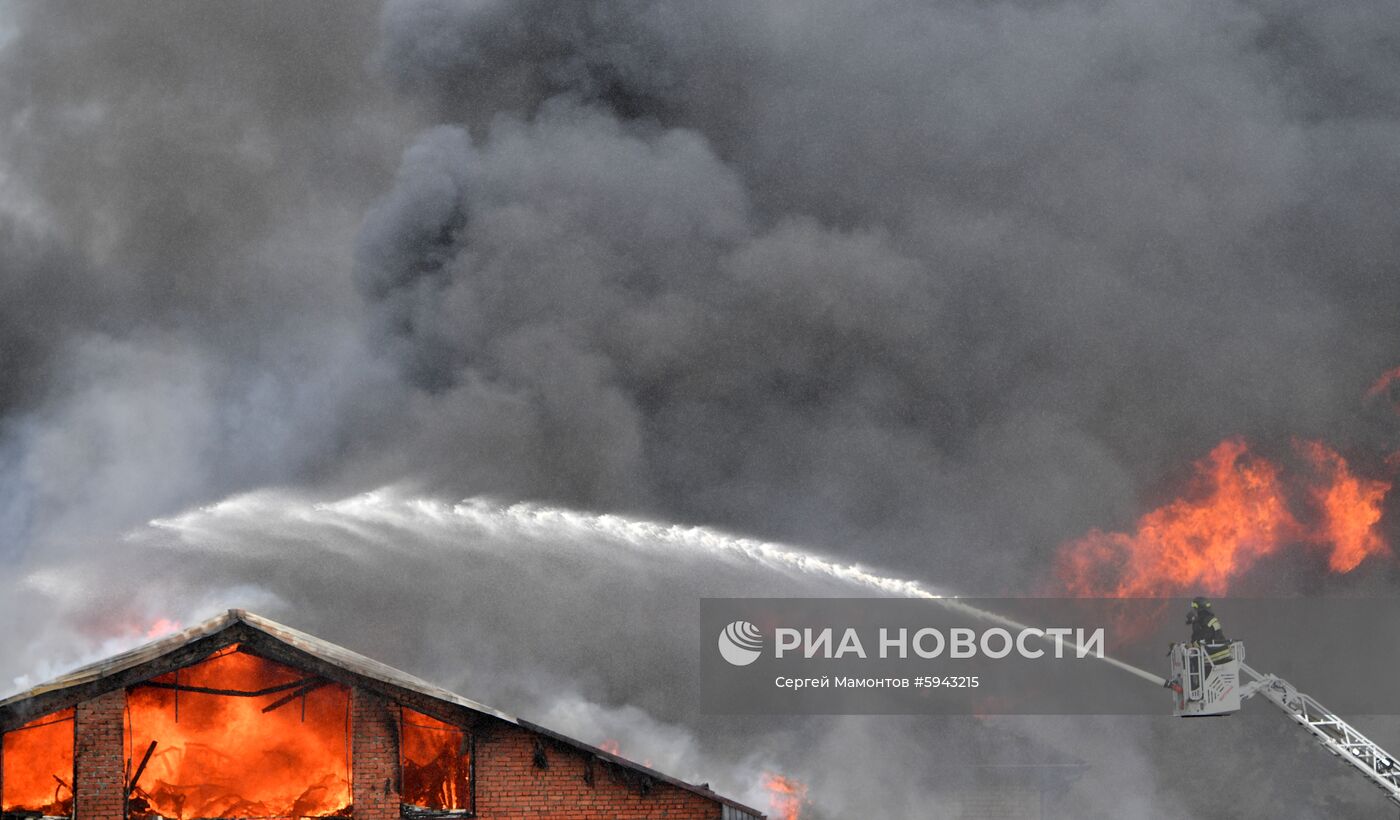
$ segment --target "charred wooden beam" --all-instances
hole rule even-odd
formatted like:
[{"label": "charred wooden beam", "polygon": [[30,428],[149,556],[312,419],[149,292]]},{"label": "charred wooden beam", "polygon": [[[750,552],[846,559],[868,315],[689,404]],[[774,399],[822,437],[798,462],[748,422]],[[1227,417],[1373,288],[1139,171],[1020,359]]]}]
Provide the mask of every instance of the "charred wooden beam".
[{"label": "charred wooden beam", "polygon": [[147,749],[141,762],[133,774],[126,788],[124,796],[128,800],[135,790],[140,779],[148,765],[151,758],[157,746],[157,741],[152,740]]},{"label": "charred wooden beam", "polygon": [[308,679],[304,685],[265,707],[261,711],[265,714],[276,710],[300,698],[304,698],[307,694],[330,684],[330,681],[322,679]]},{"label": "charred wooden beam", "polygon": [[[255,698],[306,687],[316,682],[317,678],[304,678],[289,683],[257,690],[233,690],[154,681],[145,681],[134,684],[132,688],[143,687],[154,688],[184,692],[234,697],[244,697]],[[297,693],[293,693],[290,699],[294,699]]]}]

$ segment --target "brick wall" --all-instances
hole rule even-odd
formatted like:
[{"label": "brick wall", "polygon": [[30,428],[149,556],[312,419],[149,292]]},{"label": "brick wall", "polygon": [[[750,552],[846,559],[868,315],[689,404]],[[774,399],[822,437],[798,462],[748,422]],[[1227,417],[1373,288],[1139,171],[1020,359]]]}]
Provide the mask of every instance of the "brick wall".
[{"label": "brick wall", "polygon": [[75,820],[122,820],[125,812],[124,714],[126,701],[125,690],[118,690],[78,704],[75,711]]},{"label": "brick wall", "polygon": [[609,768],[596,761],[592,768],[592,786],[586,780],[586,759],[581,753],[544,742],[548,767],[542,770],[535,765],[536,736],[514,727],[497,730],[476,745],[476,803],[478,817],[488,820],[516,820],[520,818],[550,818],[565,820],[718,820],[722,812],[719,804],[693,793],[662,782],[656,782],[644,796],[637,788],[619,780]]},{"label": "brick wall", "polygon": [[396,820],[400,817],[398,737],[398,708],[380,696],[354,688],[351,695],[352,713],[352,765],[353,811],[356,820]]}]

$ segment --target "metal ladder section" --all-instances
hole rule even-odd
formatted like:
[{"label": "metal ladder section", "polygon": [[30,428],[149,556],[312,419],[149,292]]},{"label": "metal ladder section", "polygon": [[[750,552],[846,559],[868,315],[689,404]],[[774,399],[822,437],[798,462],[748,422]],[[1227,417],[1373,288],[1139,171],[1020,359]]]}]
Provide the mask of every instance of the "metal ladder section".
[{"label": "metal ladder section", "polygon": [[1322,746],[1366,776],[1393,801],[1400,805],[1400,762],[1337,715],[1281,678],[1271,674],[1262,674],[1242,662],[1239,669],[1255,679],[1241,688],[1242,700],[1257,694],[1261,695],[1285,712],[1297,723],[1311,733]]}]

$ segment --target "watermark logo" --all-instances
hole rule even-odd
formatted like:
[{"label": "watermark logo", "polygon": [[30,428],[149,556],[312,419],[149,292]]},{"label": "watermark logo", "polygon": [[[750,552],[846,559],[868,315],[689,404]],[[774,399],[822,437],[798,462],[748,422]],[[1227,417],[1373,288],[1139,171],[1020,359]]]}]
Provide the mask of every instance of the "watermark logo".
[{"label": "watermark logo", "polygon": [[746,666],[753,663],[760,657],[763,646],[763,637],[758,627],[747,621],[734,621],[726,626],[719,636],[718,645],[721,654],[725,661],[734,666]]}]

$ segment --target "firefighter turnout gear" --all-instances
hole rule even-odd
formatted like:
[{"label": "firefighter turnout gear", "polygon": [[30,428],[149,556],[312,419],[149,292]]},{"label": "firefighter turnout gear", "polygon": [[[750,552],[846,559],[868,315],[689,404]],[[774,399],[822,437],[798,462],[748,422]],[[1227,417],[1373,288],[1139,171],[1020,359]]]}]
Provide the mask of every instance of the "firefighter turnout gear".
[{"label": "firefighter turnout gear", "polygon": [[1192,627],[1191,642],[1202,645],[1210,662],[1218,663],[1230,660],[1229,642],[1223,631],[1220,620],[1212,611],[1210,601],[1203,597],[1196,597],[1192,602],[1187,618],[1187,623]]}]

